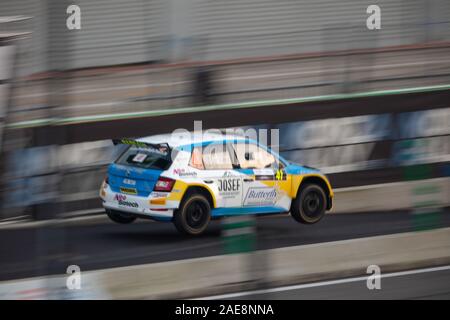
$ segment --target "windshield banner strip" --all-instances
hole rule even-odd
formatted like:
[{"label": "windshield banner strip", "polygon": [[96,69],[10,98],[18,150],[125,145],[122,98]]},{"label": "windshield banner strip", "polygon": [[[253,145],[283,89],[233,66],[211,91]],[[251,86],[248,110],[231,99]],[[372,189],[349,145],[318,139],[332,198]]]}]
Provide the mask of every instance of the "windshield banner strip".
[{"label": "windshield banner strip", "polygon": [[113,143],[114,145],[121,144],[129,145],[141,148],[151,149],[151,151],[162,155],[167,156],[169,155],[170,149],[167,143],[156,144],[152,144],[135,140],[131,139],[123,138],[125,139],[113,139]]}]

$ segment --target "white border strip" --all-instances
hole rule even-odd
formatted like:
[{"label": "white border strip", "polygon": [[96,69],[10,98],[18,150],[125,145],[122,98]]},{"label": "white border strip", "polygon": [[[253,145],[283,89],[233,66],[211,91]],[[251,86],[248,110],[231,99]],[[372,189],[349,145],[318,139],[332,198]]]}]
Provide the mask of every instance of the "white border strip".
[{"label": "white border strip", "polygon": [[[210,296],[198,298],[192,300],[218,300],[234,298],[252,295],[266,294],[271,293],[289,291],[293,290],[306,289],[316,287],[327,286],[348,283],[367,280],[367,276],[363,276],[359,277],[347,278],[342,279],[327,281],[296,285],[287,286],[268,289],[257,290],[240,292],[220,295]],[[450,270],[450,265],[446,266],[413,270],[382,274],[381,273],[380,278],[384,278],[397,277],[417,274]]]}]

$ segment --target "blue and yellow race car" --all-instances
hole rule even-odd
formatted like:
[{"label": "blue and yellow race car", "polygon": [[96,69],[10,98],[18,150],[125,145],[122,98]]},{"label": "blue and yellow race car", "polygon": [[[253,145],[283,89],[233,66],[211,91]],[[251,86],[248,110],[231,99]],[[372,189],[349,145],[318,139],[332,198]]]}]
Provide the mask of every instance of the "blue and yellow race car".
[{"label": "blue and yellow race car", "polygon": [[332,206],[333,190],[326,176],[318,170],[291,163],[268,148],[251,139],[235,135],[212,134],[194,135],[179,137],[169,134],[136,139],[115,140],[114,143],[123,145],[124,150],[115,162],[109,166],[107,175],[100,189],[100,196],[107,214],[112,221],[119,223],[131,223],[137,218],[150,218],[160,221],[172,221],[180,232],[192,235],[198,235],[205,231],[211,219],[224,216],[277,213],[289,212],[296,221],[307,224],[317,223]]}]

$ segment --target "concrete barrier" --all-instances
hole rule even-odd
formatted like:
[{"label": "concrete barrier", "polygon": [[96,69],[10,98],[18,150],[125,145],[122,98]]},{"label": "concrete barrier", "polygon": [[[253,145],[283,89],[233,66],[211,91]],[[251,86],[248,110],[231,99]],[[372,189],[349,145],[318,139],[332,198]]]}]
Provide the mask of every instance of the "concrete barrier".
[{"label": "concrete barrier", "polygon": [[418,200],[418,194],[413,195],[413,189],[420,187],[426,187],[432,185],[438,190],[434,196],[436,201],[442,206],[450,206],[450,177],[402,182],[361,186],[357,187],[341,188],[335,190],[335,195],[333,213],[346,213],[359,212],[382,211],[409,209],[414,207],[414,202]]},{"label": "concrete barrier", "polygon": [[263,281],[267,285],[282,285],[334,278],[339,277],[365,274],[368,266],[374,264],[380,266],[382,272],[386,272],[419,267],[432,266],[450,263],[450,227],[428,231],[397,234],[267,250],[257,252],[250,254],[238,254],[133,266],[86,272],[82,272],[82,289],[77,291],[65,289],[67,276],[28,279],[0,283],[0,298],[5,299],[14,299],[23,298],[23,292],[40,292],[39,298],[47,297],[76,299],[81,298],[143,299],[166,298],[187,298],[253,289],[258,281]]}]

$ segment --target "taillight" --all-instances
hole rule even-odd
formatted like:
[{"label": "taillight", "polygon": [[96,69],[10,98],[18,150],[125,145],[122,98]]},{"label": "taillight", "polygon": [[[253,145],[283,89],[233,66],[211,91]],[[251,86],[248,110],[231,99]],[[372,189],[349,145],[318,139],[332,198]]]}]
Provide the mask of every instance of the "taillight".
[{"label": "taillight", "polygon": [[159,178],[154,187],[154,191],[159,191],[170,192],[172,189],[175,182],[175,180],[170,178],[164,177],[159,177]]}]

